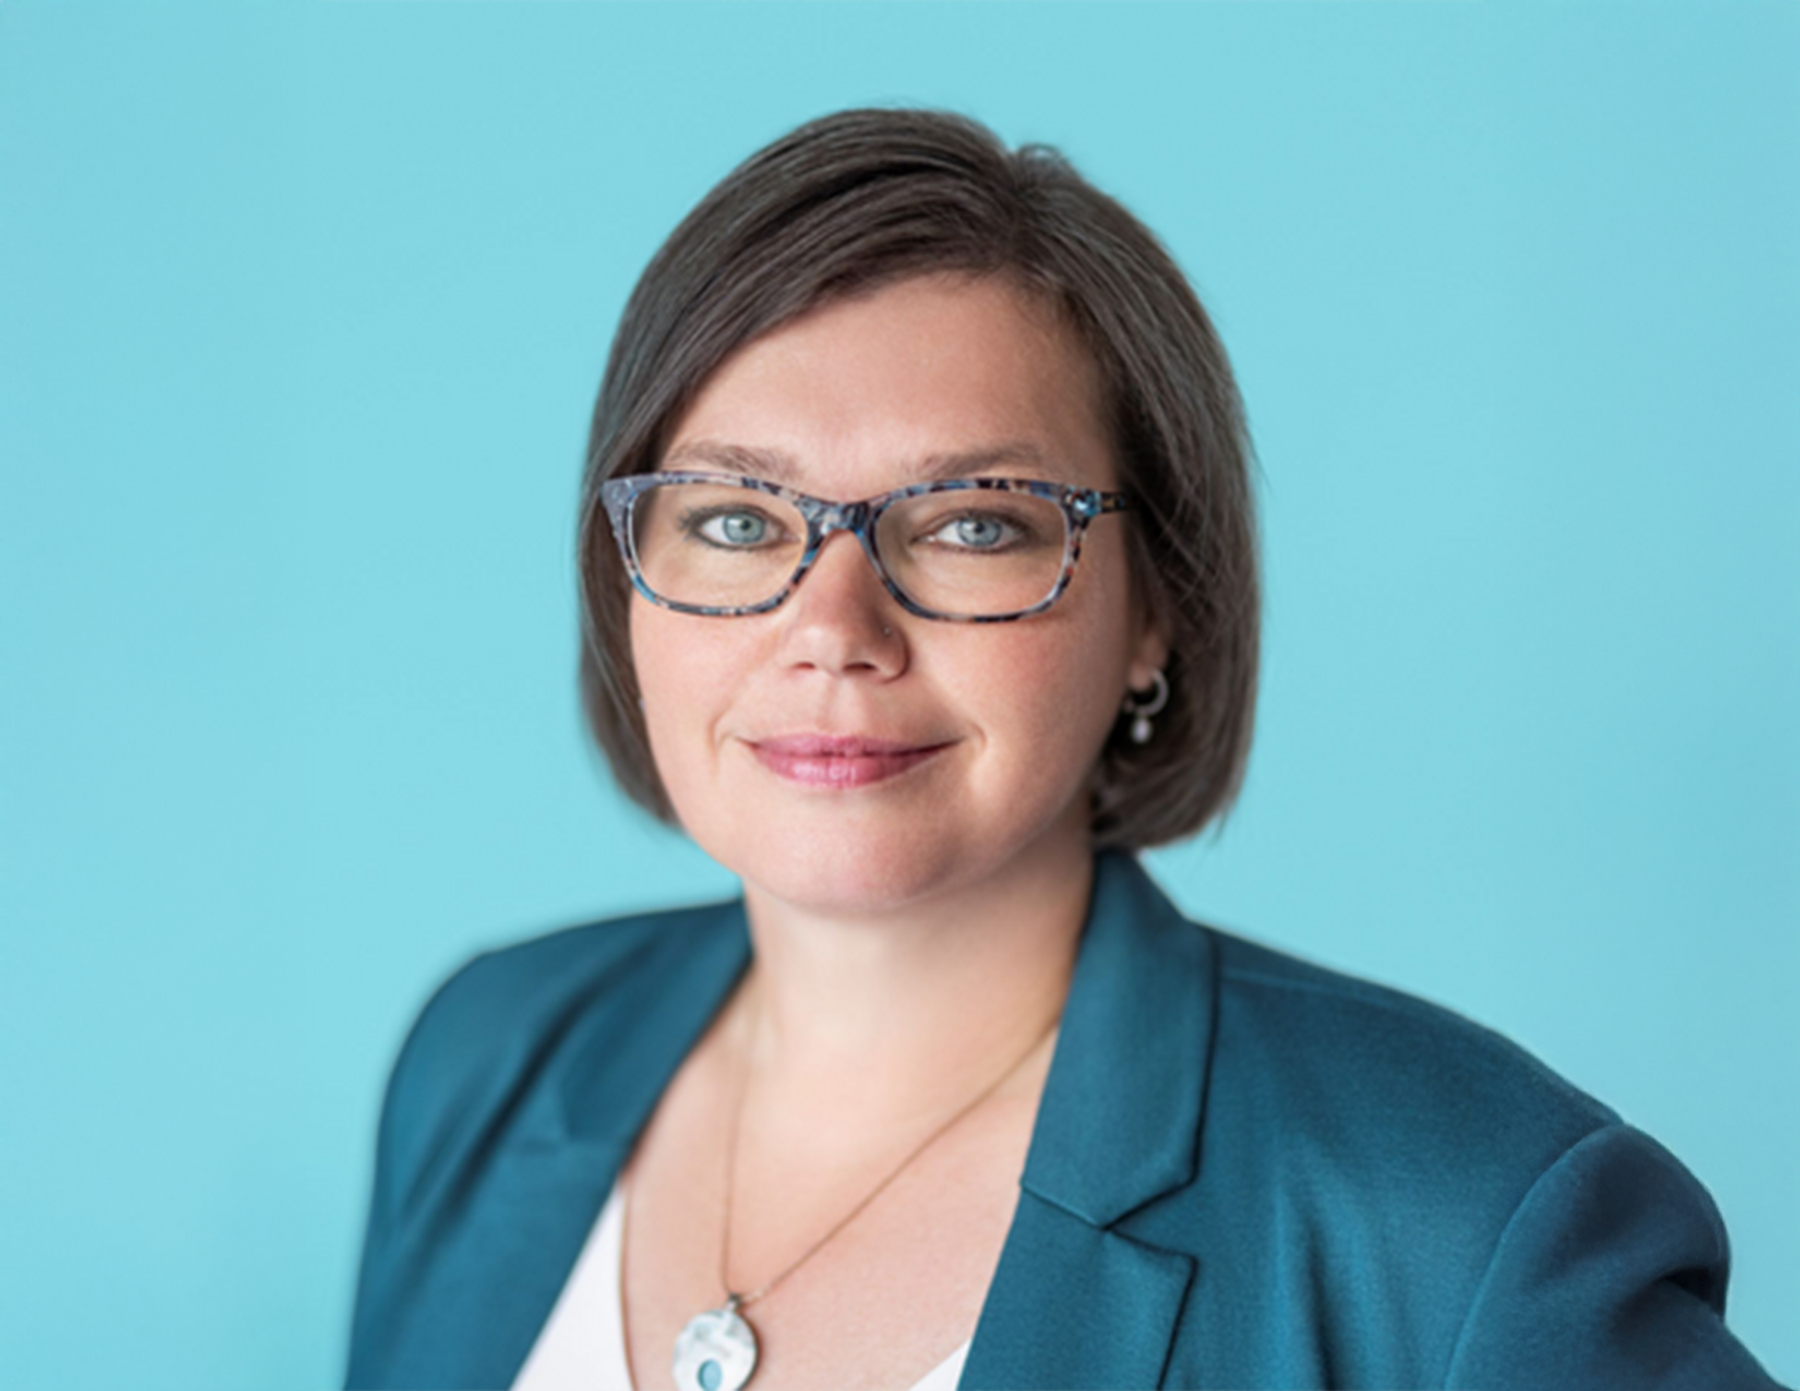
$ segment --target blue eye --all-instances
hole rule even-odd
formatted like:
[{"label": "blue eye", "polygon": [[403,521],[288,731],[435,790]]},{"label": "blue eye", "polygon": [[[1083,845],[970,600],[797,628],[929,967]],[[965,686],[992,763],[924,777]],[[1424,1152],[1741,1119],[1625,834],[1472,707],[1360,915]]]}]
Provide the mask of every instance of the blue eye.
[{"label": "blue eye", "polygon": [[746,510],[713,512],[697,520],[690,526],[693,533],[710,544],[727,548],[744,548],[760,545],[769,539],[771,529],[769,519],[756,511]]},{"label": "blue eye", "polygon": [[970,517],[961,519],[954,526],[956,538],[961,544],[981,548],[987,548],[997,545],[1003,540],[1004,530],[998,521],[990,517]]},{"label": "blue eye", "polygon": [[1021,539],[1020,528],[1006,519],[991,513],[968,513],[946,520],[923,539],[948,547],[972,551],[998,551]]}]

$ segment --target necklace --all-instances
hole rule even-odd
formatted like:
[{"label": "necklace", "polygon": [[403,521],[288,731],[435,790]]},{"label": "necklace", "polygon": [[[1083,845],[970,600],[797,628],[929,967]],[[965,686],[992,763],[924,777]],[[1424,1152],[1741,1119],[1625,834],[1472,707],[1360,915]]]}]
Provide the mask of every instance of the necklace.
[{"label": "necklace", "polygon": [[727,1292],[723,1305],[690,1318],[676,1340],[672,1371],[678,1391],[741,1391],[756,1368],[758,1345],[754,1329],[739,1311],[770,1292],[823,1247],[879,1196],[921,1153],[995,1091],[1023,1065],[1060,1021],[1058,1014],[1016,1061],[934,1130],[845,1215],[799,1257],[760,1288],[748,1293],[734,1293],[728,1276],[736,1150],[748,1086],[748,1060],[746,1051],[727,1155],[725,1217],[720,1266],[720,1284]]}]

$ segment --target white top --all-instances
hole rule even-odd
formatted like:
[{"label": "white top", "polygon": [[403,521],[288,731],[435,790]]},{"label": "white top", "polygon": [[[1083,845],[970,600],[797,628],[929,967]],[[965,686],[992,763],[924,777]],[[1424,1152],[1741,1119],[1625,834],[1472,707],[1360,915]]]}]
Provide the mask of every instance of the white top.
[{"label": "white top", "polygon": [[[623,1232],[625,1209],[622,1184],[615,1184],[572,1270],[571,1274],[513,1385],[513,1391],[634,1391],[624,1343],[622,1289]],[[954,1391],[971,1345],[966,1342],[906,1391]]]}]

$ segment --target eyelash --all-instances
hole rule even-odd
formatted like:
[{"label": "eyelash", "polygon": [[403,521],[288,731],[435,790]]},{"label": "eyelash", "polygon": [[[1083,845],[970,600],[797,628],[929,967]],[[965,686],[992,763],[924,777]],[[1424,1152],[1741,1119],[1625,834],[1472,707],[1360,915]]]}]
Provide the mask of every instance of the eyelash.
[{"label": "eyelash", "polygon": [[682,515],[680,525],[682,533],[696,538],[706,544],[725,549],[750,549],[771,543],[767,537],[749,545],[734,546],[705,535],[704,528],[710,522],[725,518],[744,516],[753,517],[775,532],[780,533],[781,529],[776,518],[753,506],[734,506],[690,510]]},{"label": "eyelash", "polygon": [[958,545],[958,549],[996,553],[1014,548],[1031,540],[1029,529],[1012,519],[992,511],[975,511],[971,510],[936,520],[930,531],[923,533],[922,539],[929,539],[965,521],[994,522],[1007,533],[997,545],[989,547]]}]

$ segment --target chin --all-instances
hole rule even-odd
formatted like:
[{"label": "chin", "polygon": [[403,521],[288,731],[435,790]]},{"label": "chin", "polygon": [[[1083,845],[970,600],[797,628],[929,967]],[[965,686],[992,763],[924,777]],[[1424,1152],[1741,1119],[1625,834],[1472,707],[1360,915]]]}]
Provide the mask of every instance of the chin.
[{"label": "chin", "polygon": [[714,850],[702,840],[702,847],[758,891],[801,910],[841,916],[878,915],[896,911],[981,876],[983,853],[967,836],[955,834],[941,823],[903,826],[877,833],[847,817],[830,826],[807,826],[806,820]]},{"label": "chin", "polygon": [[943,806],[840,805],[783,808],[755,818],[734,818],[730,824],[690,827],[702,849],[759,893],[806,912],[843,917],[874,917],[901,911],[1021,868],[1025,861],[1064,854],[1085,835],[1085,815],[1071,832],[1055,808],[1033,817],[1031,806],[962,810],[962,816]]}]

